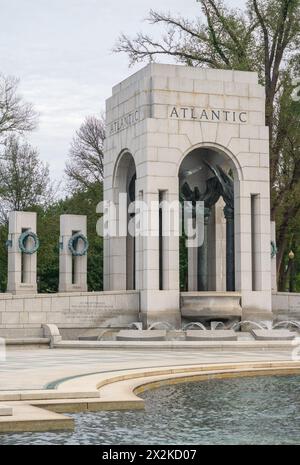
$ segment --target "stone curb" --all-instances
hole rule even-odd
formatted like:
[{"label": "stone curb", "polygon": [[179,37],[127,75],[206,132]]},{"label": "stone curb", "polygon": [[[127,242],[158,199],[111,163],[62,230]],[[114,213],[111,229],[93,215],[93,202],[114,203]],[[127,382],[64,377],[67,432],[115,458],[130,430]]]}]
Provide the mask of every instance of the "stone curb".
[{"label": "stone curb", "polygon": [[[144,401],[137,396],[139,393],[165,385],[206,380],[253,376],[284,375],[300,373],[300,362],[284,361],[270,362],[249,362],[214,364],[203,364],[196,366],[190,366],[164,367],[148,369],[133,369],[129,373],[121,370],[109,373],[102,373],[78,377],[61,383],[54,392],[40,391],[34,391],[25,393],[21,391],[12,393],[20,399],[27,394],[27,400],[18,400],[10,402],[9,406],[12,410],[13,416],[0,416],[0,432],[43,431],[65,429],[71,429],[75,426],[73,419],[61,415],[61,413],[70,412],[107,410],[144,409]],[[8,406],[0,403],[0,409]],[[2,393],[4,397],[7,393]]]}]

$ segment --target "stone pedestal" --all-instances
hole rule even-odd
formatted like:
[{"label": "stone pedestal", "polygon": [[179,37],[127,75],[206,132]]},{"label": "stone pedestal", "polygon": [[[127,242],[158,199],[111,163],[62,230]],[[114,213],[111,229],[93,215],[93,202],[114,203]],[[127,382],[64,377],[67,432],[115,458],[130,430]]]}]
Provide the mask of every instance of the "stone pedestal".
[{"label": "stone pedestal", "polygon": [[0,410],[0,416],[11,416],[13,415],[13,411],[12,407],[2,404],[1,403]]},{"label": "stone pedestal", "polygon": [[[226,222],[223,210],[225,205],[223,200],[221,197],[218,202],[214,205],[208,227],[209,225],[208,237],[209,235],[208,254],[209,258],[208,263],[209,281],[208,290],[214,290],[218,292],[226,292]],[[188,289],[192,291],[197,289]]]},{"label": "stone pedestal", "polygon": [[141,317],[143,324],[143,326],[146,330],[151,324],[161,322],[169,323],[173,327],[177,329],[181,327],[181,316],[179,310],[179,291],[170,291],[144,290],[140,292],[140,299]]},{"label": "stone pedestal", "polygon": [[181,313],[183,318],[192,322],[201,322],[222,321],[239,321],[242,315],[242,309],[240,304],[241,298],[241,294],[237,292],[183,292],[181,295]]},{"label": "stone pedestal", "polygon": [[226,329],[227,330],[211,330],[207,331],[203,330],[191,330],[187,331],[186,336],[186,340],[193,341],[235,341],[238,339],[237,334],[235,331]]},{"label": "stone pedestal", "polygon": [[[27,254],[21,251],[19,243],[19,239],[22,233],[28,231],[36,233],[36,213],[32,212],[18,212],[14,211],[9,213],[9,230],[7,246],[8,250],[8,273],[7,292],[14,294],[33,294],[37,292],[37,275],[36,271],[37,265],[37,257],[36,253],[31,254]],[[32,248],[32,239],[29,237],[27,247]]]},{"label": "stone pedestal", "polygon": [[[242,321],[246,321],[263,324],[266,328],[272,328],[274,317],[273,313],[267,310],[265,311],[262,309],[253,309],[249,308],[251,309],[243,309],[242,320]],[[248,330],[252,328],[252,326],[250,322],[249,325],[243,325],[242,327],[242,331],[250,331]]]},{"label": "stone pedestal", "polygon": [[[59,268],[59,292],[87,292],[87,255],[79,256],[73,256],[69,246],[69,242],[73,235],[79,233],[83,234],[86,238],[87,230],[87,223],[86,216],[82,215],[61,215],[60,220],[60,245]],[[79,252],[83,247],[82,241],[79,239],[77,246]]]}]

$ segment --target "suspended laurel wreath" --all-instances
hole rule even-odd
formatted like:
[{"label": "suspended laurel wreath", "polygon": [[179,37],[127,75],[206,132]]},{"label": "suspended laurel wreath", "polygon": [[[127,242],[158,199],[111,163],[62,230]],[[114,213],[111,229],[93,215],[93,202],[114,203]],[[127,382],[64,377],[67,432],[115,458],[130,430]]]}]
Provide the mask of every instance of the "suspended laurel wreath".
[{"label": "suspended laurel wreath", "polygon": [[273,258],[277,255],[278,251],[278,250],[274,241],[271,241],[271,258]]},{"label": "suspended laurel wreath", "polygon": [[[19,243],[19,249],[24,253],[30,255],[36,253],[39,248],[40,243],[38,237],[34,232],[30,231],[24,231],[20,236],[18,241]],[[33,246],[31,248],[27,248],[27,242],[29,238],[31,238],[33,242]]]},{"label": "suspended laurel wreath", "polygon": [[[82,256],[86,255],[89,247],[89,243],[86,237],[81,233],[76,233],[70,238],[68,243],[68,247],[73,256]],[[80,239],[83,243],[83,248],[80,249],[82,250],[77,250],[77,246]]]}]

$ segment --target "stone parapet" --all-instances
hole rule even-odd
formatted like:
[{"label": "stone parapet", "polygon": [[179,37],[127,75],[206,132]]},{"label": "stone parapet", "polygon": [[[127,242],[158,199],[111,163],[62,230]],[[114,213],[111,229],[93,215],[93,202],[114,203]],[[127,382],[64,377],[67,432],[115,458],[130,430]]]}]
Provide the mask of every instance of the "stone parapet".
[{"label": "stone parapet", "polygon": [[77,328],[83,331],[92,328],[123,327],[134,321],[138,321],[139,307],[139,293],[134,291],[113,291],[109,292],[94,292],[47,294],[21,295],[0,294],[0,337],[43,337],[42,325],[48,325],[55,324],[63,334]]}]

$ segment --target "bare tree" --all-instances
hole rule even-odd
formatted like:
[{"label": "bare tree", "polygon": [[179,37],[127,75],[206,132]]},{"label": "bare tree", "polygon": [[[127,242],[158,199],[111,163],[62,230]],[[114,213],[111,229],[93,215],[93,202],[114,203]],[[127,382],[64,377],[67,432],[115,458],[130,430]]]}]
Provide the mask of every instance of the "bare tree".
[{"label": "bare tree", "polygon": [[53,199],[53,195],[54,189],[50,181],[49,170],[48,166],[41,161],[36,150],[27,143],[22,143],[15,135],[11,135],[6,140],[2,159],[0,161],[0,222],[5,222],[7,219],[7,213],[13,210],[20,211],[37,206],[45,207],[50,204]]},{"label": "bare tree", "polygon": [[103,146],[105,138],[105,124],[103,118],[98,118],[94,116],[88,116],[77,132],[71,144],[70,153],[70,158],[66,165],[65,172],[69,179],[69,185],[72,190],[86,190],[92,184],[102,183],[103,177]]},{"label": "bare tree", "polygon": [[[180,62],[190,66],[205,66],[219,68],[257,71],[266,87],[266,123],[269,127],[271,145],[274,137],[273,124],[274,103],[276,92],[280,83],[280,72],[284,66],[295,54],[299,54],[300,36],[300,7],[299,0],[249,0],[245,11],[228,9],[223,0],[199,0],[202,10],[206,19],[206,23],[199,20],[192,21],[179,17],[174,17],[169,13],[165,14],[151,10],[148,20],[149,24],[159,24],[164,26],[167,31],[160,39],[156,40],[147,34],[138,33],[134,40],[122,33],[115,47],[115,52],[124,52],[128,54],[131,64],[145,60],[153,61],[160,56],[170,56]],[[271,175],[275,173],[278,155],[271,152]]]},{"label": "bare tree", "polygon": [[162,35],[160,39],[154,39],[151,35],[141,32],[137,34],[135,38],[131,38],[125,34],[121,34],[113,51],[127,53],[130,60],[130,65],[144,61],[153,61],[162,56],[172,57],[177,61],[190,66],[205,66],[220,68],[234,67],[240,69],[250,64],[249,59],[252,43],[252,33],[257,26],[257,22],[247,19],[238,11],[229,11],[222,2],[206,0],[200,0],[201,6],[206,17],[207,25],[199,19],[189,20],[179,16],[175,17],[170,13],[164,13],[151,10],[146,21],[153,25],[161,25],[165,27],[166,33]]},{"label": "bare tree", "polygon": [[[161,13],[151,10],[148,20],[150,24],[163,26],[165,31],[158,40],[142,32],[131,38],[124,34],[119,38],[114,51],[127,53],[131,64],[143,61],[155,61],[156,58],[166,56],[186,65],[191,66],[257,71],[261,83],[265,85],[266,93],[266,124],[269,128],[270,160],[270,171],[272,202],[271,214],[277,225],[277,240],[279,251],[277,262],[278,270],[283,270],[283,257],[286,252],[287,243],[286,238],[295,216],[300,215],[300,196],[299,145],[296,140],[299,133],[299,109],[291,115],[291,92],[287,77],[299,77],[300,49],[300,0],[248,0],[246,7],[243,11],[238,9],[229,9],[223,0],[198,0],[204,16],[193,21],[180,17],[175,17],[168,13]],[[290,92],[286,99],[287,88]]]},{"label": "bare tree", "polygon": [[19,80],[13,77],[0,74],[0,142],[3,142],[9,134],[14,133],[22,134],[32,130],[37,126],[37,114],[30,103],[24,102],[21,96],[17,93]]}]

